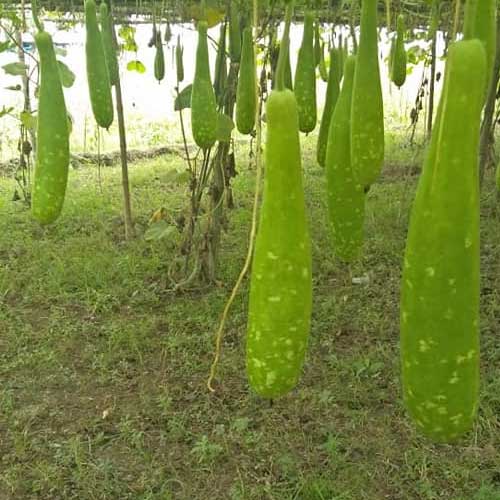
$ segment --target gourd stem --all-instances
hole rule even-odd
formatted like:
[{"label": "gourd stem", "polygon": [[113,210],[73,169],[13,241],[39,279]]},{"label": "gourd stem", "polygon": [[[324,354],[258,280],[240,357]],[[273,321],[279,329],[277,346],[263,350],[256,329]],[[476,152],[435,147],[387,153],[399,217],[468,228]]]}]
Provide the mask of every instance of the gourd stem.
[{"label": "gourd stem", "polygon": [[44,28],[42,23],[39,18],[38,12],[39,12],[37,0],[32,0],[32,10],[33,18],[35,25],[40,32],[44,31]]},{"label": "gourd stem", "polygon": [[289,46],[290,28],[293,12],[294,4],[294,0],[291,0],[286,8],[285,21],[285,26],[284,33],[282,39],[278,61],[277,67],[276,82],[276,89],[280,91],[284,91],[286,87],[285,82],[285,76],[286,62],[289,56]]}]

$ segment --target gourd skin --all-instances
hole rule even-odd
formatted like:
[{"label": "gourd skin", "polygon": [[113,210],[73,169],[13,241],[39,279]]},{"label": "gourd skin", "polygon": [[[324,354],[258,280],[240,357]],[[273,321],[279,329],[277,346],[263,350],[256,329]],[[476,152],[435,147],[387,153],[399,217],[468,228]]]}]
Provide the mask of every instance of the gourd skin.
[{"label": "gourd skin", "polygon": [[255,58],[253,42],[252,28],[248,27],[244,29],[243,38],[243,43],[239,76],[237,88],[236,113],[236,124],[240,133],[245,134],[250,134],[254,128],[257,105],[256,76]]},{"label": "gourd skin", "polygon": [[340,81],[339,66],[339,53],[338,49],[333,48],[330,53],[330,67],[325,104],[319,132],[317,147],[317,161],[320,166],[324,167],[326,154],[331,117],[336,105],[340,89],[339,85]]},{"label": "gourd skin", "polygon": [[213,146],[216,141],[217,117],[216,100],[214,90],[211,81],[207,37],[207,23],[201,20],[198,24],[198,44],[197,49],[195,75],[192,89],[191,104],[191,120],[193,137],[197,145],[203,149],[207,149]]},{"label": "gourd skin", "polygon": [[304,19],[304,31],[302,43],[299,51],[295,75],[294,90],[298,106],[299,120],[299,130],[304,133],[309,133],[313,131],[316,126],[317,118],[316,85],[316,69],[313,41],[314,39],[314,14],[311,12],[306,12]]},{"label": "gourd skin", "polygon": [[383,103],[378,56],[377,9],[377,0],[362,0],[361,29],[354,80],[351,125],[351,160],[355,174],[363,185],[367,187],[374,183],[380,174],[384,158],[384,126]]},{"label": "gourd skin", "polygon": [[478,407],[479,367],[479,192],[478,168],[479,135],[486,62],[484,48],[478,40],[456,42],[450,46],[443,93],[430,147],[412,211],[403,271],[401,305],[401,350],[403,393],[406,407],[421,432],[438,442],[452,442],[471,428]]},{"label": "gourd skin", "polygon": [[303,192],[297,104],[293,92],[287,89],[282,91],[274,90],[269,97],[266,109],[267,120],[266,165],[263,199],[259,229],[256,241],[252,267],[247,342],[247,372],[252,389],[262,397],[273,398],[283,395],[292,389],[299,379],[308,341],[312,303],[311,246]]},{"label": "gourd skin", "polygon": [[32,197],[32,214],[35,219],[42,224],[48,224],[53,222],[58,218],[63,206],[67,183],[70,154],[69,149],[69,136],[67,111],[55,53],[51,36],[47,33],[42,31],[35,35],[35,41],[40,57],[40,80],[38,110],[36,164]]},{"label": "gourd skin", "polygon": [[107,5],[104,0],[100,5],[100,17],[102,41],[104,47],[105,57],[111,85],[114,86],[119,78],[119,69],[116,50],[113,35],[113,25],[111,16]]},{"label": "gourd skin", "polygon": [[477,3],[476,10],[476,14],[474,36],[482,41],[486,50],[487,65],[486,70],[485,98],[486,98],[493,76],[493,71],[495,63],[496,50],[497,22],[497,0],[481,0]]},{"label": "gourd skin", "polygon": [[405,30],[405,23],[403,15],[399,15],[397,21],[397,35],[394,47],[394,51],[391,55],[391,79],[395,85],[399,87],[403,86],[406,80],[407,74],[407,55],[404,42]]},{"label": "gourd skin", "polygon": [[320,27],[319,22],[315,22],[314,35],[314,49],[315,65],[318,66],[321,60],[321,53],[322,47],[321,42]]},{"label": "gourd skin", "polygon": [[154,64],[154,72],[156,80],[160,83],[164,79],[165,75],[165,62],[163,46],[162,41],[161,30],[159,30],[156,37],[156,50]]},{"label": "gourd skin", "polygon": [[86,50],[86,59],[88,83],[91,105],[95,119],[99,126],[108,130],[113,121],[114,113],[110,79],[101,33],[98,26],[96,11],[96,5],[94,0],[85,0]]},{"label": "gourd skin", "polygon": [[350,56],[346,59],[342,89],[332,116],[330,124],[325,168],[327,177],[327,187],[329,218],[331,223],[334,251],[337,257],[346,262],[352,262],[362,249],[365,199],[364,186],[357,182],[352,172],[350,145],[350,132],[351,110],[353,83],[356,61],[355,56]]},{"label": "gourd skin", "polygon": [[500,193],[500,162],[499,162],[496,169],[496,186],[499,193]]}]

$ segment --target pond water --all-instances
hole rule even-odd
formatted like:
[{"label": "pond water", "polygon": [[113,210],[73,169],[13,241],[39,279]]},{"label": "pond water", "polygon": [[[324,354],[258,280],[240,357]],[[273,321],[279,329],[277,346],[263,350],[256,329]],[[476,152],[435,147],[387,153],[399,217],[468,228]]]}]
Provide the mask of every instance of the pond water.
[{"label": "pond water", "polygon": [[[174,106],[176,79],[174,61],[174,52],[177,35],[181,36],[184,46],[185,80],[182,86],[192,83],[197,36],[192,24],[172,25],[172,41],[164,47],[166,60],[166,78],[159,85],[153,74],[155,49],[147,47],[152,33],[152,24],[134,24],[136,31],[135,37],[139,48],[137,53],[126,52],[121,55],[120,62],[129,147],[144,148],[177,143],[181,140],[180,129]],[[46,29],[53,34],[55,44],[66,52],[60,57],[77,76],[73,87],[65,90],[67,106],[74,120],[74,129],[72,135],[72,150],[77,151],[97,151],[96,128],[91,112],[88,94],[85,65],[85,31],[83,25],[77,25],[68,31],[58,31],[54,23],[46,22]],[[405,86],[400,90],[389,84],[386,60],[390,46],[388,35],[383,29],[380,33],[380,53],[386,117],[389,127],[407,128],[408,118],[421,81],[423,65],[414,67]],[[14,156],[18,130],[17,120],[12,117],[5,117],[0,120],[0,162]],[[20,78],[7,75],[0,69],[0,106],[15,106],[20,110],[22,94],[5,88],[20,83]],[[101,150],[118,150],[118,136],[116,121],[110,130],[101,132]],[[291,59],[294,67],[302,35],[302,25],[293,25],[291,32]],[[128,62],[138,59],[146,66],[146,73],[140,74],[126,69]],[[0,66],[18,60],[15,52],[0,53]],[[318,78],[318,104],[323,107],[326,85]],[[216,50],[212,46],[210,54],[212,69],[215,64]],[[209,35],[217,40],[219,27],[210,30]],[[31,34],[24,34],[23,39],[28,43],[33,40]],[[444,41],[440,35],[439,44],[441,53]],[[28,56],[28,63],[34,65]]]}]

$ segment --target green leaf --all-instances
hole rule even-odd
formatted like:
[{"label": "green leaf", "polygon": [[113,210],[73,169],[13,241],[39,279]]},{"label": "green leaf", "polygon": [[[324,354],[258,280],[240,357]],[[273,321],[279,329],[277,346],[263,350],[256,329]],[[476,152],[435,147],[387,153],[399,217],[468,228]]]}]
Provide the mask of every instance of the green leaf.
[{"label": "green leaf", "polygon": [[75,75],[64,62],[58,60],[59,71],[62,85],[67,88],[68,88],[72,87],[74,83],[76,78]]},{"label": "green leaf", "polygon": [[34,130],[36,129],[37,121],[37,117],[34,115],[26,111],[22,111],[20,114],[20,120],[24,127],[30,130]]},{"label": "green leaf", "polygon": [[136,61],[130,61],[127,65],[127,70],[130,71],[135,71],[141,74],[145,73],[146,72],[146,68],[142,62],[138,60],[134,60]]},{"label": "green leaf", "polygon": [[233,120],[229,116],[225,114],[219,113],[218,115],[217,128],[217,140],[220,142],[229,142],[231,139],[232,132],[235,127]]},{"label": "green leaf", "polygon": [[192,84],[190,84],[181,91],[175,100],[174,106],[174,110],[177,111],[191,107]]},{"label": "green leaf", "polygon": [[146,241],[157,241],[165,239],[170,238],[177,232],[177,228],[166,221],[163,219],[153,223],[147,230],[144,237]]},{"label": "green leaf", "polygon": [[10,46],[10,42],[8,41],[3,41],[5,42],[0,42],[0,53],[1,53],[7,50]]},{"label": "green leaf", "polygon": [[14,62],[5,65],[2,67],[5,72],[6,73],[10,75],[16,76],[20,76],[25,75],[28,69],[27,65],[19,62]]}]

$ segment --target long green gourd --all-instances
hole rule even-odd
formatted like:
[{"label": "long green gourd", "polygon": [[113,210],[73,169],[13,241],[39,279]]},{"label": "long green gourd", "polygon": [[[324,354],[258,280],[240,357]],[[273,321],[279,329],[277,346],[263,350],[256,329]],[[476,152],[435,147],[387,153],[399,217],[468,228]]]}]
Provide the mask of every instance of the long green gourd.
[{"label": "long green gourd", "polygon": [[220,33],[219,37],[216,61],[215,67],[214,88],[218,104],[222,105],[223,102],[228,74],[227,66],[226,43],[226,23],[222,22],[220,28]]},{"label": "long green gourd", "polygon": [[195,142],[201,149],[208,149],[214,145],[216,141],[217,119],[216,99],[214,89],[212,85],[210,73],[207,37],[207,22],[203,21],[198,21],[198,43],[196,57],[195,77],[193,83],[191,99],[191,119],[192,131]]},{"label": "long green gourd", "polygon": [[239,77],[237,87],[236,112],[236,123],[238,131],[243,134],[250,134],[254,129],[257,104],[257,92],[256,71],[254,47],[252,29],[251,27],[246,27],[243,33],[243,41]]},{"label": "long green gourd", "polygon": [[160,83],[164,79],[165,75],[165,61],[162,38],[161,29],[159,29],[156,36],[155,48],[156,48],[154,64],[154,73],[156,80]]},{"label": "long green gourd", "polygon": [[320,166],[324,167],[331,119],[333,111],[335,108],[339,94],[340,88],[339,59],[339,49],[333,48],[330,52],[330,66],[326,97],[317,143],[317,161]]},{"label": "long green gourd", "polygon": [[345,50],[344,43],[348,41],[347,40],[343,41],[343,40],[342,33],[339,37],[338,52],[339,75],[339,81],[342,81],[344,69],[345,67],[345,61],[348,55],[346,51]]},{"label": "long green gourd", "polygon": [[229,8],[230,9],[229,22],[229,50],[231,62],[236,63],[240,62],[242,45],[241,36],[240,13],[238,6],[237,0],[231,0]]},{"label": "long green gourd", "polygon": [[496,184],[497,190],[500,194],[500,160],[499,162],[496,169]]},{"label": "long green gourd", "polygon": [[285,63],[285,87],[288,89],[293,91],[293,81],[292,70],[289,50],[287,56]]},{"label": "long green gourd", "polygon": [[59,216],[63,206],[67,183],[70,154],[69,149],[69,141],[68,118],[62,85],[60,80],[59,69],[51,36],[46,31],[40,31],[34,36],[40,59],[40,82],[38,107],[36,163],[32,196],[32,214],[35,219],[42,224],[48,224],[54,222]]},{"label": "long green gourd", "polygon": [[181,41],[180,35],[178,35],[175,56],[176,54],[176,70],[177,82],[180,83],[184,80],[184,69],[183,52],[184,50]]},{"label": "long green gourd", "polygon": [[321,59],[321,54],[322,46],[321,41],[320,26],[319,21],[315,21],[314,36],[314,52],[315,64],[317,67],[320,63]]},{"label": "long green gourd", "polygon": [[324,52],[325,45],[323,44],[321,48],[320,61],[318,68],[319,68],[319,73],[322,80],[326,83],[328,82],[329,74],[329,70],[328,72],[326,63],[325,59]]},{"label": "long green gourd", "polygon": [[476,9],[474,31],[474,38],[480,39],[485,46],[487,59],[485,93],[485,100],[491,84],[495,62],[497,42],[496,44],[497,30],[497,0],[480,0],[477,5]]},{"label": "long green gourd", "polygon": [[113,34],[114,26],[113,21],[106,2],[102,1],[100,5],[100,19],[102,39],[105,55],[111,85],[114,86],[119,78],[119,69],[116,48]]},{"label": "long green gourd", "polygon": [[87,75],[90,98],[92,108],[95,119],[99,126],[108,130],[113,121],[114,115],[110,78],[103,45],[101,33],[98,26],[96,10],[96,4],[94,0],[85,0],[86,50],[86,59]]},{"label": "long green gourd", "polygon": [[377,0],[362,0],[361,21],[361,28],[354,81],[351,126],[351,158],[354,171],[360,182],[367,187],[375,182],[381,171],[384,158],[384,124],[383,103],[378,56],[377,9]]},{"label": "long green gourd", "polygon": [[359,255],[363,242],[363,232],[365,205],[364,186],[357,182],[352,170],[350,141],[351,137],[351,114],[353,83],[356,61],[356,56],[348,56],[345,63],[343,85],[331,121],[329,132],[325,167],[327,179],[327,196],[334,251],[337,257],[345,262],[351,262]]},{"label": "long green gourd", "polygon": [[247,357],[247,371],[251,387],[259,395],[266,398],[274,398],[284,395],[294,387],[299,379],[305,356],[309,334],[312,303],[311,248],[302,181],[301,156],[298,123],[298,110],[294,93],[285,87],[284,79],[290,27],[293,6],[291,2],[287,7],[286,24],[278,64],[278,81],[268,100],[266,108],[267,124],[265,181],[259,228],[256,240],[251,279],[246,353]]},{"label": "long green gourd", "polygon": [[404,16],[400,14],[397,19],[397,34],[393,48],[391,46],[391,79],[393,83],[399,87],[403,86],[406,80],[407,74],[407,55],[405,47],[405,33],[406,29]]},{"label": "long green gourd", "polygon": [[304,30],[302,42],[299,52],[295,74],[294,89],[295,94],[299,111],[299,128],[301,132],[306,133],[312,132],[316,126],[317,118],[316,83],[316,68],[314,52],[314,12],[307,11],[304,17]]},{"label": "long green gourd", "polygon": [[401,304],[401,351],[403,394],[406,407],[421,432],[438,442],[452,442],[471,428],[478,408],[479,366],[479,196],[478,163],[480,122],[485,76],[486,58],[484,48],[479,40],[466,40],[450,45],[443,92],[430,146],[412,210],[403,270]]}]

